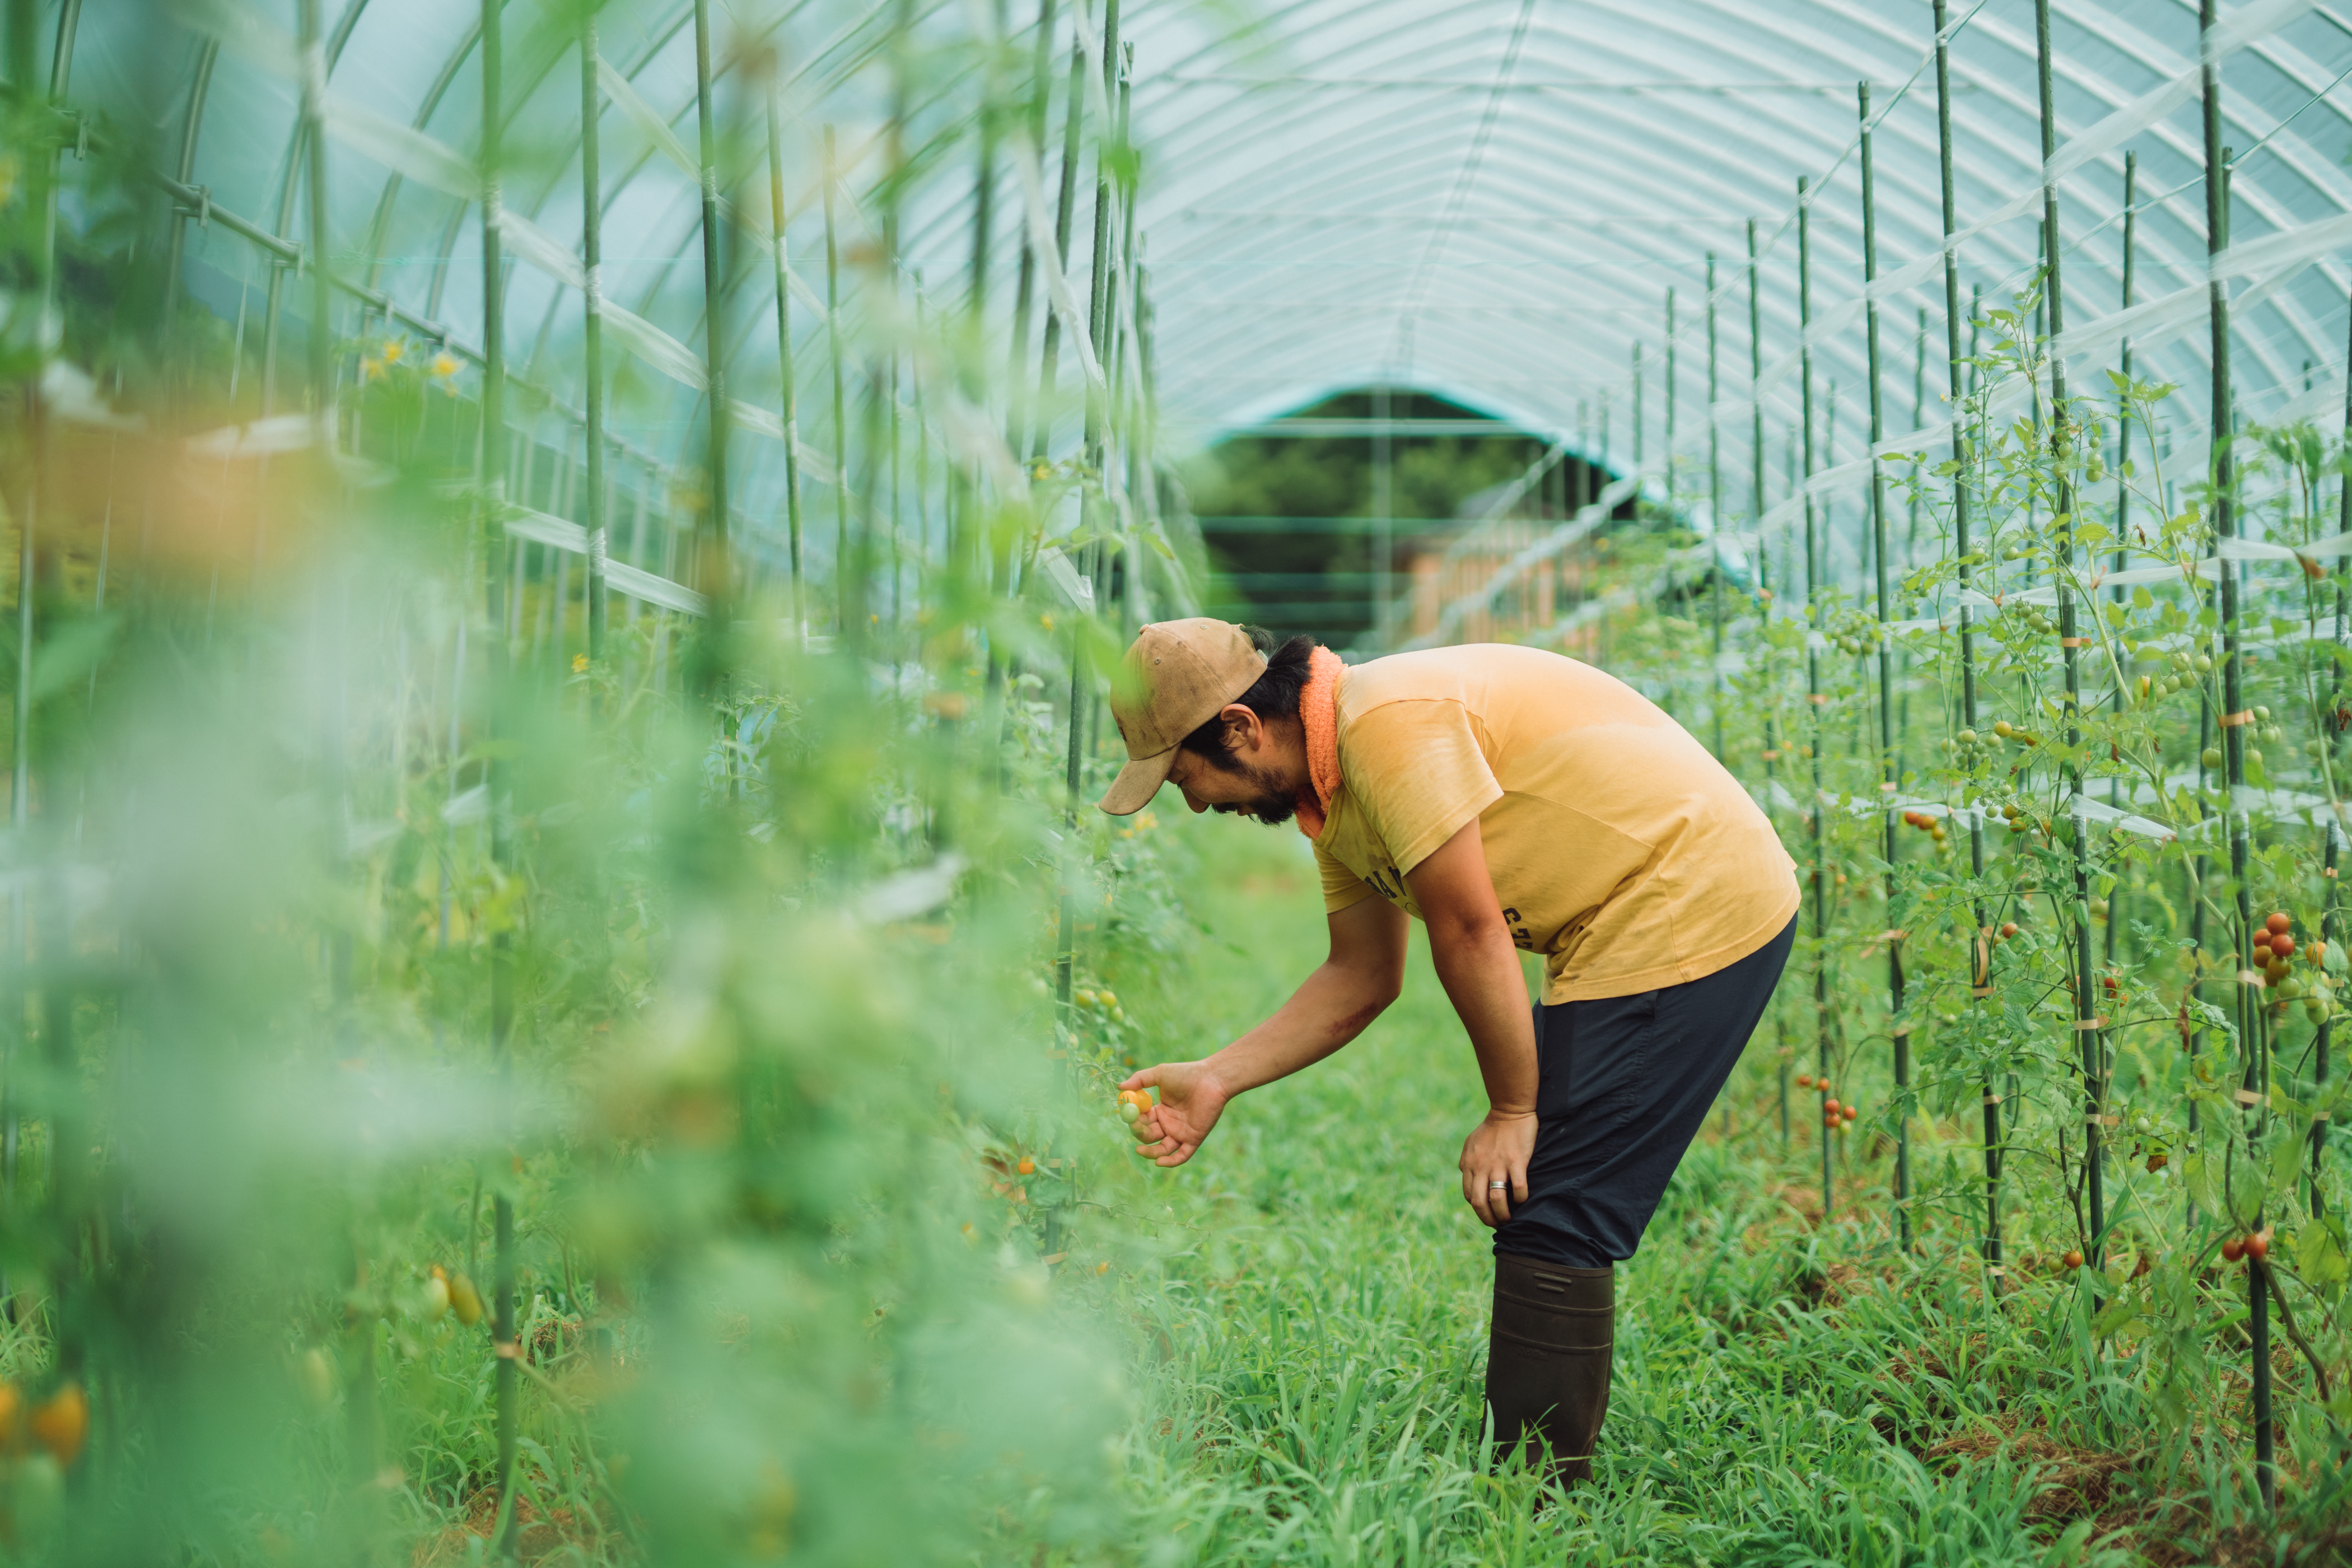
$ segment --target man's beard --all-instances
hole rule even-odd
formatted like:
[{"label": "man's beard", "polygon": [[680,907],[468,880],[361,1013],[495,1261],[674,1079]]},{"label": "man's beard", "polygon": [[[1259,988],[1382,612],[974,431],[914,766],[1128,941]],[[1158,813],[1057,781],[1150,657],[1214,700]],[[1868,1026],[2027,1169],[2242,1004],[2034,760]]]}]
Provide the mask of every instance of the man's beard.
[{"label": "man's beard", "polygon": [[1265,826],[1276,826],[1289,821],[1296,814],[1295,796],[1281,793],[1278,779],[1270,772],[1229,757],[1216,763],[1220,771],[1246,779],[1261,792],[1251,800],[1213,805],[1215,813],[1251,816]]}]

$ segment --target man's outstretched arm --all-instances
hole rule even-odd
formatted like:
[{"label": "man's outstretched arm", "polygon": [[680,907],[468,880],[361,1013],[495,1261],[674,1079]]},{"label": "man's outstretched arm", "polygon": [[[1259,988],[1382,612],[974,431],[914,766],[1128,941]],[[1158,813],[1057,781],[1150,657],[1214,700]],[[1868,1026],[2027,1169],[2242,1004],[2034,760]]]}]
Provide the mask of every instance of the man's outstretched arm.
[{"label": "man's outstretched arm", "polygon": [[1136,1124],[1140,1151],[1163,1166],[1181,1165],[1200,1146],[1232,1097],[1307,1068],[1351,1041],[1395,999],[1401,987],[1406,947],[1407,916],[1382,899],[1374,896],[1328,916],[1329,954],[1276,1015],[1204,1060],[1148,1067],[1124,1080],[1121,1089],[1158,1088],[1160,1103]]},{"label": "man's outstretched arm", "polygon": [[1489,1226],[1500,1226],[1528,1196],[1527,1172],[1538,1131],[1537,1102],[1539,1073],[1531,1008],[1519,955],[1492,883],[1479,822],[1475,817],[1407,874],[1406,880],[1429,931],[1434,969],[1465,1028],[1477,1058],[1490,1104],[1489,1112],[1469,1134],[1458,1163],[1465,1200]]}]

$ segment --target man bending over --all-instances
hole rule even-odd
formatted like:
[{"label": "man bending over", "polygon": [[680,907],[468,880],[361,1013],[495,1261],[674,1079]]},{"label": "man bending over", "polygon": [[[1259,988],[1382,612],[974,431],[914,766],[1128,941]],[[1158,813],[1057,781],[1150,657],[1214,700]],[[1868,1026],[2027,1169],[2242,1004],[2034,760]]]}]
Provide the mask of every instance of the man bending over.
[{"label": "man bending over", "polygon": [[[1400,654],[1349,667],[1303,636],[1277,646],[1265,632],[1201,617],[1145,626],[1122,661],[1110,702],[1130,758],[1100,804],[1108,814],[1131,815],[1172,782],[1192,808],[1297,823],[1314,843],[1328,925],[1329,955],[1274,1016],[1203,1060],[1145,1068],[1122,1087],[1159,1089],[1159,1103],[1136,1124],[1144,1152],[1172,1167],[1194,1155],[1232,1097],[1300,1070],[1350,1042],[1400,994],[1409,915],[1426,923],[1434,967],[1474,1048],[1491,1109],[1465,1139],[1458,1163],[1464,1199],[1493,1231],[1496,1269],[1486,1393],[1499,1443],[1542,1439],[1562,1480],[1585,1479],[1606,1406],[1613,1342],[1613,1264],[1633,1256],[1663,1190],[1765,1009],[1791,948],[1800,894],[1793,866],[1765,816],[1725,770],[1664,712],[1620,680],[1571,658],[1528,648],[1485,644]],[[1543,999],[1530,1013],[1517,949],[1545,955]]]}]

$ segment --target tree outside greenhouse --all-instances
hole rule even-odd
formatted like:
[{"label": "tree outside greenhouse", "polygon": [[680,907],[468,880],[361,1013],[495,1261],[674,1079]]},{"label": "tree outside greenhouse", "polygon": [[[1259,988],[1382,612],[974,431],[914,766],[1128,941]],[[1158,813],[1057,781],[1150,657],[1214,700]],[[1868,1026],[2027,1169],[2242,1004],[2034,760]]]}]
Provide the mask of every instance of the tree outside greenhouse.
[{"label": "tree outside greenhouse", "polygon": [[[2343,1116],[2352,706],[2352,33],[2312,0],[1923,0],[1903,6],[1003,0],[834,6],[698,0],[10,0],[0,219],[9,781],[0,1017],[0,1556],[23,1562],[2328,1563],[2352,1553],[2352,1257]],[[1572,658],[1678,728],[1778,833],[1802,894],[1780,986],[1616,1279],[1607,1423],[1589,1460],[1517,1447],[1488,1381],[1489,1262],[1454,1152],[1486,1106],[1464,1023],[1427,965],[1355,1044],[1226,1113],[1216,1138],[1166,1169],[1152,1065],[1206,1057],[1272,1012],[1324,955],[1307,846],[1155,802],[1116,818],[1093,809],[1128,759],[1113,679],[1142,627],[1209,616],[1310,635],[1337,689],[1385,657],[1492,643]]]}]

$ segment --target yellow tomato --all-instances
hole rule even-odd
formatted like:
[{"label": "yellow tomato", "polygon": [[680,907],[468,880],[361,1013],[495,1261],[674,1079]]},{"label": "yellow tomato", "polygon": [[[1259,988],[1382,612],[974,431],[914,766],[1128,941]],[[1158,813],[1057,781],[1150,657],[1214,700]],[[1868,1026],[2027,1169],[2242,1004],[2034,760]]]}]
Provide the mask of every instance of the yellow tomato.
[{"label": "yellow tomato", "polygon": [[61,1468],[69,1468],[80,1452],[87,1436],[89,1426],[88,1399],[78,1384],[68,1384],[32,1413],[31,1433]]},{"label": "yellow tomato", "polygon": [[332,1404],[334,1394],[334,1383],[331,1365],[323,1348],[312,1346],[303,1352],[297,1360],[295,1370],[299,1385],[311,1403],[322,1408]]}]

